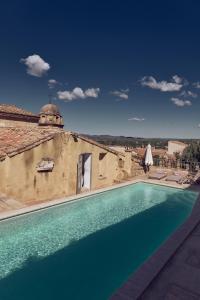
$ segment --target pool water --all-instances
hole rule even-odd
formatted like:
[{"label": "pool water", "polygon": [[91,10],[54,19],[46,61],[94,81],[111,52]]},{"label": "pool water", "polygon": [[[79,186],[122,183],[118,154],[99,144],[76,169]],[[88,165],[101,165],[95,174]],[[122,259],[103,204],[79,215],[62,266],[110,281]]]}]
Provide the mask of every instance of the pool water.
[{"label": "pool water", "polygon": [[0,222],[0,300],[7,300],[52,300],[58,299],[73,300],[106,300],[169,236],[190,214],[198,195],[196,192],[182,190],[156,185],[141,183],[135,184],[90,196],[74,202],[68,203],[10,219]]}]

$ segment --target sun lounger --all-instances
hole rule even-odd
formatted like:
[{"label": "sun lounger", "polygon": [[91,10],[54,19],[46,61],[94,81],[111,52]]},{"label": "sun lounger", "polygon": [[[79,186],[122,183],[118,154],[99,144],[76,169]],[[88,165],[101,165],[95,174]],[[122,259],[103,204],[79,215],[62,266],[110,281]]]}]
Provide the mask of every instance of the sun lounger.
[{"label": "sun lounger", "polygon": [[180,175],[176,175],[175,174],[167,176],[165,180],[168,181],[175,182],[179,182],[183,177]]},{"label": "sun lounger", "polygon": [[199,171],[194,175],[196,176],[192,176],[194,177],[189,180],[191,180],[191,184],[199,184],[200,182],[200,171]]},{"label": "sun lounger", "polygon": [[172,174],[168,176],[167,176],[165,180],[168,181],[174,182],[182,184],[185,183],[189,183],[188,172],[183,171],[181,172],[173,172],[173,174]]},{"label": "sun lounger", "polygon": [[191,184],[191,178],[187,176],[183,177],[177,182],[180,184]]},{"label": "sun lounger", "polygon": [[167,175],[168,174],[164,171],[156,171],[156,172],[149,175],[149,179],[155,179],[160,180],[166,177]]}]

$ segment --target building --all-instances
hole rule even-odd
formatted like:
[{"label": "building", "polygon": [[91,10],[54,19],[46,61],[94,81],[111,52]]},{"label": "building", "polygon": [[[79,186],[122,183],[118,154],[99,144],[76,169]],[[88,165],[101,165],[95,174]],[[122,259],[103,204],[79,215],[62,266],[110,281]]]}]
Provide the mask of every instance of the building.
[{"label": "building", "polygon": [[51,126],[63,128],[64,124],[62,116],[61,116],[57,106],[53,104],[47,104],[43,106],[39,114],[39,125],[42,126]]},{"label": "building", "polygon": [[[131,153],[121,153],[75,133],[63,130],[63,119],[59,112],[58,108],[52,104],[43,106],[38,116],[34,116],[32,120],[37,118],[37,124],[28,119],[26,124],[26,114],[24,113],[23,121],[12,120],[14,123],[7,123],[9,126],[0,127],[0,192],[26,203],[34,203],[51,199],[72,195],[86,191],[100,188],[110,186],[114,183],[132,176],[134,163],[131,159]],[[7,117],[11,113],[8,108]],[[10,121],[10,118],[2,120]],[[18,110],[15,106],[15,112]]]},{"label": "building", "polygon": [[38,126],[39,116],[35,115],[34,114],[23,109],[19,108],[14,105],[0,104],[0,127],[27,127]]},{"label": "building", "polygon": [[[154,157],[158,157],[162,158],[166,156],[166,152],[168,152],[164,149],[160,148],[158,149],[154,147],[151,148],[153,158]],[[146,146],[145,148],[137,147],[138,148],[133,148],[132,153],[133,153],[139,157],[137,158],[144,159],[146,151]]]},{"label": "building", "polygon": [[173,141],[168,141],[168,149],[167,154],[172,155],[175,153],[177,153],[182,154],[184,149],[189,145],[187,144],[179,141],[175,141],[171,140]]}]

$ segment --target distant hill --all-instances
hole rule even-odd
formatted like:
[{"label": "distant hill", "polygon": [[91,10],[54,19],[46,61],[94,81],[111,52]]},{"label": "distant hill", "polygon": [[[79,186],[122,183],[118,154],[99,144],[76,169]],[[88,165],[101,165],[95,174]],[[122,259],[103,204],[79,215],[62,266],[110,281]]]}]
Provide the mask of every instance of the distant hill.
[{"label": "distant hill", "polygon": [[[168,140],[176,140],[177,139],[165,138],[152,138],[132,137],[121,136],[103,135],[93,135],[81,134],[84,136],[106,145],[115,146],[120,146],[139,147],[146,147],[149,142],[153,147],[159,148],[163,148],[167,147],[168,143]],[[193,139],[179,139],[177,140],[181,141],[186,143],[190,143],[195,140]]]}]

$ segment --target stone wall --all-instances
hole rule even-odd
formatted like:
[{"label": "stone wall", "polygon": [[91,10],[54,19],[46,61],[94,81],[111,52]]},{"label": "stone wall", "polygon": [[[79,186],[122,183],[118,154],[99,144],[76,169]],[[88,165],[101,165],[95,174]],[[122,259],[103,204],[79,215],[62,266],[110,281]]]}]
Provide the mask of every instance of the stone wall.
[{"label": "stone wall", "polygon": [[[79,155],[85,153],[92,153],[92,173],[91,188],[92,190],[112,185],[117,180],[125,179],[133,174],[133,163],[129,152],[125,157],[116,155],[88,142],[84,141],[79,138],[75,138],[71,135],[67,133],[59,133],[52,140],[45,142],[38,146],[30,150],[26,151],[11,158],[7,157],[4,161],[0,162],[0,191],[10,196],[25,202],[36,202],[76,194],[77,184],[77,165]],[[38,172],[36,166],[42,159],[47,157],[53,159],[55,164],[52,172]]]}]

